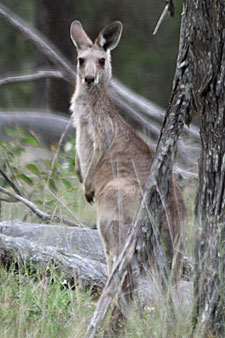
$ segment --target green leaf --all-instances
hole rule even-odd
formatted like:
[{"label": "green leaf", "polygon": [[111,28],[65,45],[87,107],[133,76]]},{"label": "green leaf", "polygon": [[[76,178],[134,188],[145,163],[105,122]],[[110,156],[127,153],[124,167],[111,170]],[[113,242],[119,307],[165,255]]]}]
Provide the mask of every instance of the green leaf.
[{"label": "green leaf", "polygon": [[26,138],[22,138],[21,141],[24,143],[36,146],[40,144],[38,142],[35,138],[31,137],[24,137]]},{"label": "green leaf", "polygon": [[71,189],[73,188],[73,184],[69,181],[63,178],[62,177],[62,181],[66,187],[66,188]]},{"label": "green leaf", "polygon": [[36,205],[42,205],[43,203],[43,201],[38,199],[35,199],[34,202]]},{"label": "green leaf", "polygon": [[32,184],[33,186],[33,182],[31,178],[24,174],[20,174],[19,177],[24,181],[31,186]]},{"label": "green leaf", "polygon": [[24,132],[22,128],[17,128],[17,132],[19,136],[25,135],[24,134]]},{"label": "green leaf", "polygon": [[56,200],[49,200],[51,201],[47,201],[46,204],[45,202],[46,206],[50,206],[51,207],[56,205]]},{"label": "green leaf", "polygon": [[56,191],[57,189],[57,187],[54,180],[51,178],[49,181],[49,185],[51,188],[52,189]]},{"label": "green leaf", "polygon": [[42,175],[41,174],[41,173],[38,168],[37,166],[32,163],[26,165],[27,169],[33,173],[34,174],[38,176]]},{"label": "green leaf", "polygon": [[6,130],[5,128],[5,131],[9,136],[14,137],[15,137],[15,132],[11,129],[7,128]]}]

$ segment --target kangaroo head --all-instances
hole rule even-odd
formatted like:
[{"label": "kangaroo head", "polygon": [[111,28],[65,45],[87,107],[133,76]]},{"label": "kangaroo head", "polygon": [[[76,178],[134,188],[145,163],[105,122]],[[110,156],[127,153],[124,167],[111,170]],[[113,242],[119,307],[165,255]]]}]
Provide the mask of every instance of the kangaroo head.
[{"label": "kangaroo head", "polygon": [[94,43],[90,39],[87,35],[79,21],[72,22],[70,31],[72,40],[76,47],[78,55],[77,60],[77,76],[79,81],[88,88],[95,86],[103,87],[108,85],[111,78],[112,73],[111,68],[110,51],[115,48],[118,44],[121,36],[122,30],[122,24],[119,22],[114,22],[104,28],[98,35]]}]

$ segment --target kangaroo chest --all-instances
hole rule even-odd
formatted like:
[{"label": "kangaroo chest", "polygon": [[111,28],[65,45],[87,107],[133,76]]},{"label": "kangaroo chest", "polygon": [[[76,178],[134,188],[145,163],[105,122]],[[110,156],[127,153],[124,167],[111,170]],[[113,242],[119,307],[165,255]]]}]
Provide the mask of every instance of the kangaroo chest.
[{"label": "kangaroo chest", "polygon": [[90,164],[93,152],[94,133],[94,129],[92,119],[92,113],[90,105],[81,103],[75,101],[73,104],[73,124],[76,129],[76,151],[79,159],[82,178],[84,178],[87,172],[89,164]]}]

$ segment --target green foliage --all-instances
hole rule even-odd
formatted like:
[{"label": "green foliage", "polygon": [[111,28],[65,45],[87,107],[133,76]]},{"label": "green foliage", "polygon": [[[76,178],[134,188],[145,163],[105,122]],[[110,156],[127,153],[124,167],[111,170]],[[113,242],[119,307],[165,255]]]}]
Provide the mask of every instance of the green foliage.
[{"label": "green foliage", "polygon": [[[89,207],[85,201],[81,190],[81,186],[75,174],[75,152],[74,141],[72,138],[64,147],[66,151],[62,151],[54,158],[55,152],[48,150],[48,159],[41,158],[41,155],[44,150],[35,137],[25,135],[22,129],[18,129],[17,132],[7,128],[6,132],[10,136],[10,140],[4,142],[0,141],[0,149],[1,167],[23,196],[33,202],[42,210],[51,215],[55,214],[72,220],[78,223],[82,222],[95,223],[95,208]],[[20,203],[12,203],[2,202],[2,219],[7,220],[14,218],[34,222],[40,222],[36,215],[32,214],[25,206],[22,209]],[[0,176],[0,185],[9,189],[11,189],[10,183],[2,176]],[[56,149],[53,145],[51,149]],[[33,161],[33,156],[37,158]]]},{"label": "green foliage", "polygon": [[27,337],[43,337],[48,338],[69,337],[75,322],[77,329],[77,333],[76,337],[82,337],[84,333],[83,328],[85,321],[93,310],[93,306],[90,294],[83,292],[82,294],[79,289],[73,290],[69,287],[65,288],[63,285],[63,280],[56,276],[54,272],[49,269],[48,274],[39,271],[31,273],[31,271],[22,266],[17,272],[12,264],[8,271],[2,266],[0,268],[0,338]]},{"label": "green foliage", "polygon": [[[17,271],[13,265],[8,271],[1,264],[0,269],[0,337],[6,338],[23,337],[40,337],[49,338],[84,337],[87,326],[94,309],[93,299],[89,292],[82,292],[78,289],[64,288],[63,278],[54,271],[54,267],[49,267],[48,271],[32,271],[32,267],[27,268],[21,265]],[[0,142],[0,152],[2,167],[24,196],[29,198],[44,210],[51,214],[57,214],[70,219],[78,214],[82,217],[87,212],[82,201],[82,194],[74,172],[75,160],[74,146],[72,138],[64,147],[64,152],[60,152],[53,167],[51,159],[32,162],[25,156],[30,149],[32,153],[42,151],[38,140],[33,137],[25,135],[21,129],[14,131],[8,128],[7,133],[11,139],[7,142]],[[190,321],[190,314],[191,302],[180,304],[178,301],[172,314],[165,294],[160,290],[155,296],[155,303],[140,313],[137,308],[130,306],[128,319],[125,330],[121,336],[126,337],[160,337],[164,336],[169,338],[189,337],[191,328]],[[40,222],[33,214],[28,213],[27,209],[21,205],[2,202],[2,216],[4,220],[14,218],[23,219]],[[194,233],[189,231],[187,241],[189,245],[189,252],[191,253],[194,240]],[[10,184],[1,176],[0,183],[10,189]],[[188,195],[193,194],[194,188],[189,186]],[[187,299],[191,294],[190,289],[187,293]],[[109,324],[106,319],[104,328]],[[101,330],[99,337],[104,334]]]},{"label": "green foliage", "polygon": [[[16,267],[13,265],[7,269],[0,265],[0,338],[7,338],[21,337],[26,338],[30,337],[57,338],[84,338],[88,323],[94,311],[95,302],[94,295],[91,295],[91,291],[82,291],[78,288],[72,288],[64,283],[63,278],[59,277],[52,267],[43,272],[40,267],[40,271],[32,271],[24,266]],[[115,337],[123,337],[140,338],[151,337],[158,338],[162,337],[173,338],[186,338],[190,337],[191,327],[191,319],[190,317],[191,303],[185,302],[180,303],[176,301],[172,312],[166,295],[156,287],[155,302],[140,312],[138,308],[132,305],[130,306],[125,328]],[[101,331],[97,337],[103,337],[103,330],[108,328],[109,323],[109,319],[107,318]]]}]

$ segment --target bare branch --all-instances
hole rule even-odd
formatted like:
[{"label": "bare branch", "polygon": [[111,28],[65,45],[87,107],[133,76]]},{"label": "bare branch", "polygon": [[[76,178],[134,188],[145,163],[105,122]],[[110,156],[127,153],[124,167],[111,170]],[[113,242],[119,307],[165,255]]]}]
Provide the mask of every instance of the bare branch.
[{"label": "bare branch", "polygon": [[167,3],[169,3],[169,11],[172,18],[175,14],[175,6],[173,2],[173,0],[167,0]]},{"label": "bare branch", "polygon": [[167,2],[166,0],[166,5],[157,23],[153,32],[153,35],[156,35],[161,25],[164,21],[168,13],[170,12],[171,16],[174,16],[174,5],[172,0],[168,0]]},{"label": "bare branch", "polygon": [[153,32],[153,36],[156,35],[161,25],[165,19],[168,13],[169,9],[169,4],[167,3],[157,23]]},{"label": "bare branch", "polygon": [[49,70],[39,70],[36,72],[31,74],[23,75],[16,75],[8,76],[4,78],[0,79],[0,86],[9,85],[7,84],[15,83],[28,82],[38,80],[44,78],[50,78],[48,77],[55,78],[59,78],[63,79],[64,78],[63,74],[59,71]]},{"label": "bare branch", "polygon": [[15,29],[19,32],[30,42],[35,45],[38,50],[49,58],[59,68],[63,75],[66,80],[73,86],[75,81],[75,73],[73,67],[70,63],[54,45],[44,35],[39,32],[34,28],[30,27],[27,23],[16,15],[5,6],[2,4],[0,4],[0,18],[9,24]]},{"label": "bare branch", "polygon": [[13,203],[17,203],[20,201],[13,199],[15,200],[11,199],[7,199],[3,198],[0,197],[0,201],[2,202]]},{"label": "bare branch", "polygon": [[16,199],[24,204],[36,214],[42,221],[46,222],[53,221],[51,222],[63,223],[67,225],[74,226],[78,226],[77,224],[73,222],[57,216],[52,216],[40,210],[36,205],[25,198],[15,193],[13,193],[5,188],[1,186],[0,187],[0,191],[15,199]]},{"label": "bare branch", "polygon": [[22,196],[22,194],[19,190],[14,183],[8,176],[2,168],[0,168],[0,173],[4,178],[7,182],[13,189],[16,193],[17,194],[20,196]]}]

